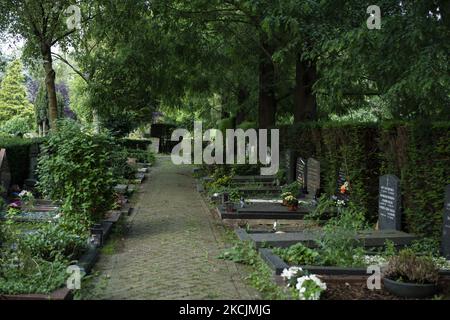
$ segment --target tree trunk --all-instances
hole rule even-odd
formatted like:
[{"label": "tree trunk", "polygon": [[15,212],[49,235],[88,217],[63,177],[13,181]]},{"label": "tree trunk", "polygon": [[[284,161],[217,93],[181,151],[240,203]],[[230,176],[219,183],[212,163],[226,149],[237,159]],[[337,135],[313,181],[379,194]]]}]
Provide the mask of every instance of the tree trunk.
[{"label": "tree trunk", "polygon": [[57,100],[56,93],[55,76],[55,72],[52,65],[51,46],[47,44],[42,44],[41,51],[44,62],[45,78],[45,82],[48,96],[49,106],[48,112],[50,125],[50,128],[56,128],[57,118],[58,120]]},{"label": "tree trunk", "polygon": [[240,125],[242,123],[246,120],[247,114],[246,110],[244,108],[244,103],[248,100],[249,96],[249,93],[247,89],[243,87],[241,87],[238,92],[237,98],[238,108],[236,115],[236,125]]},{"label": "tree trunk", "polygon": [[277,103],[275,93],[275,70],[271,55],[274,53],[267,43],[263,43],[264,52],[263,50],[260,55],[259,74],[259,128],[266,129],[274,126],[276,122]]},{"label": "tree trunk", "polygon": [[300,57],[298,57],[296,65],[296,86],[294,92],[294,121],[295,123],[313,120],[317,120],[317,107],[316,98],[313,92],[312,88],[317,80],[316,67],[314,63],[301,61]]},{"label": "tree trunk", "polygon": [[100,122],[98,114],[97,109],[93,109],[92,112],[92,121],[94,129],[94,133],[96,133],[96,134],[100,133]]}]

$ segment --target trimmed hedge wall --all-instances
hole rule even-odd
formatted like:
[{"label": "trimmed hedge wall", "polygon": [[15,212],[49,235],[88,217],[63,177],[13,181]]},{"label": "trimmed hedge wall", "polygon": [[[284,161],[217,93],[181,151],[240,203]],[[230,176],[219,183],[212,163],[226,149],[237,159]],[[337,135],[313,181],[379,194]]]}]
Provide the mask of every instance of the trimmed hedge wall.
[{"label": "trimmed hedge wall", "polygon": [[341,167],[346,171],[352,189],[351,198],[366,214],[370,221],[375,222],[378,217],[378,176],[389,173],[397,175],[401,179],[403,215],[403,227],[407,231],[437,239],[441,238],[445,186],[450,183],[450,123],[401,123],[397,122],[380,124],[370,123],[308,123],[280,128],[280,142],[282,150],[293,149],[297,156],[305,158],[313,157],[320,160],[323,191],[330,195],[336,192],[338,172]]},{"label": "trimmed hedge wall", "polygon": [[6,137],[0,136],[0,149],[6,149],[6,154],[10,168],[11,172],[11,177],[12,179],[11,184],[17,184],[22,186],[24,182],[29,176],[29,172],[30,160],[29,156],[30,146],[35,143],[41,143],[44,139],[25,139],[14,137]]},{"label": "trimmed hedge wall", "polygon": [[146,151],[152,143],[152,141],[148,139],[140,139],[142,140],[134,139],[121,139],[121,144],[128,149],[135,149],[142,150]]}]

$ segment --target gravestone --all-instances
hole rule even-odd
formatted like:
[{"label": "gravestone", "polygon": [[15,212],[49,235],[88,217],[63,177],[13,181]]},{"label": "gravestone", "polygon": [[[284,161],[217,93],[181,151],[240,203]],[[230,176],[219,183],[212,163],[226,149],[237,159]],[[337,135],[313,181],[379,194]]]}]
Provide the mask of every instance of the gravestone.
[{"label": "gravestone", "polygon": [[6,150],[4,149],[0,149],[0,186],[4,189],[4,193],[7,193],[9,189],[11,181],[11,176],[10,169],[6,155]]},{"label": "gravestone", "polygon": [[401,230],[401,210],[400,205],[401,201],[400,184],[400,180],[394,175],[386,175],[379,178],[379,226],[380,230]]},{"label": "gravestone", "polygon": [[320,163],[317,159],[309,158],[307,162],[307,175],[306,179],[308,196],[310,198],[316,198],[317,193],[320,189]]},{"label": "gravestone", "polygon": [[293,150],[289,149],[285,151],[285,162],[286,176],[287,184],[290,184],[294,182],[295,178],[295,156]]},{"label": "gravestone", "polygon": [[443,231],[442,242],[441,247],[442,245],[442,253],[445,258],[450,259],[450,185],[447,185],[445,192],[444,214]]},{"label": "gravestone", "polygon": [[306,174],[305,176],[306,163],[304,159],[300,157],[300,158],[297,159],[296,170],[296,179],[299,184],[301,189],[304,189],[306,186]]},{"label": "gravestone", "polygon": [[39,145],[37,144],[33,144],[30,146],[29,155],[29,160],[30,158],[29,167],[29,177],[25,180],[24,184],[24,188],[28,190],[32,191],[35,186],[36,186],[37,180],[36,172],[38,164],[39,149]]}]

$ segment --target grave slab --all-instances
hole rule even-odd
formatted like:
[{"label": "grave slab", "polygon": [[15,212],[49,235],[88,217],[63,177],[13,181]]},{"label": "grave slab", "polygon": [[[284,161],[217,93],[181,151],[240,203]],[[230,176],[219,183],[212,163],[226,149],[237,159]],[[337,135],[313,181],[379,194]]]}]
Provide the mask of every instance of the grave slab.
[{"label": "grave slab", "polygon": [[[247,233],[257,248],[267,245],[274,247],[289,247],[297,243],[301,243],[308,247],[314,248],[317,247],[316,241],[322,237],[324,231],[316,230],[306,230],[302,232],[272,233]],[[355,240],[363,242],[365,247],[384,247],[386,239],[392,241],[398,247],[409,245],[413,241],[419,239],[414,235],[403,232],[394,230],[367,230],[359,233],[355,238]]]},{"label": "grave slab", "polygon": [[[362,276],[367,277],[367,268],[359,267],[347,267],[325,266],[315,266],[295,265],[307,271],[312,274],[331,276]],[[276,275],[281,275],[284,269],[288,269],[290,265],[286,263],[283,259],[273,252],[273,250],[266,248],[260,248],[259,251],[260,256],[270,269],[273,270]],[[439,271],[439,275],[447,277],[450,276],[450,270],[445,270],[443,269]]]},{"label": "grave slab", "polygon": [[120,194],[126,194],[128,187],[127,185],[119,184],[114,187],[114,191]]},{"label": "grave slab", "polygon": [[272,220],[276,219],[293,220],[303,220],[306,215],[310,213],[311,208],[300,206],[297,211],[293,212],[289,211],[287,207],[280,204],[276,202],[257,202],[259,203],[246,204],[244,208],[242,208],[237,204],[235,205],[236,209],[236,212],[227,212],[224,206],[219,206],[217,209],[222,219],[265,219]]}]

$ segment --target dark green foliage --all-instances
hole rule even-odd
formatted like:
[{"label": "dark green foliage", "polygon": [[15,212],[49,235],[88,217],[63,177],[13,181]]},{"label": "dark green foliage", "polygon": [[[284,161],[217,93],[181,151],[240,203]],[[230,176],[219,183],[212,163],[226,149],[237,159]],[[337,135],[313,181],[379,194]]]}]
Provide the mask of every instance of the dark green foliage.
[{"label": "dark green foliage", "polygon": [[450,183],[450,123],[411,123],[396,126],[391,124],[383,129],[380,139],[382,151],[381,155],[383,162],[382,173],[393,173],[401,178],[402,197],[405,216],[405,224],[411,232],[437,239],[441,236],[442,227],[444,187]]},{"label": "dark green foliage", "polygon": [[12,184],[17,184],[21,186],[23,184],[24,180],[28,178],[29,174],[29,154],[30,146],[35,143],[42,143],[43,139],[27,139],[8,137],[4,137],[0,136],[0,148],[4,148],[7,150],[7,154],[8,162],[10,167],[12,178]]},{"label": "dark green foliage", "polygon": [[29,234],[23,237],[20,242],[21,249],[33,257],[40,258],[49,261],[53,261],[57,255],[62,255],[68,259],[75,259],[80,256],[81,253],[85,248],[87,244],[87,236],[75,234],[69,230],[65,230],[61,225],[52,223],[45,225],[34,233]]},{"label": "dark green foliage", "polygon": [[282,193],[288,193],[288,192],[292,194],[293,196],[298,197],[300,193],[300,184],[296,181],[288,185],[283,186],[282,189]]},{"label": "dark green foliage", "polygon": [[51,262],[38,258],[21,258],[22,263],[18,265],[15,255],[0,257],[0,293],[5,294],[48,294],[61,287],[65,284],[67,277],[66,271],[69,263],[59,256],[55,261]]},{"label": "dark green foliage", "polygon": [[278,255],[287,263],[291,265],[299,265],[303,266],[308,265],[316,265],[319,259],[319,253],[315,250],[305,247],[303,244],[299,243],[288,248],[283,249],[277,248],[274,249],[274,253]]},{"label": "dark green foliage", "polygon": [[133,149],[127,149],[128,157],[137,159],[137,161],[143,163],[147,162],[148,156],[148,152],[143,150]]},{"label": "dark green foliage", "polygon": [[405,230],[437,239],[441,236],[442,223],[444,188],[450,181],[450,123],[415,123],[394,122],[381,124],[373,123],[322,123],[318,122],[280,128],[280,144],[286,149],[292,149],[303,158],[313,157],[321,161],[322,186],[328,195],[336,194],[336,183],[340,167],[346,171],[350,185],[350,200],[364,213],[369,222],[375,223],[378,217],[378,186],[379,176],[388,173],[397,175],[401,179],[402,197]]},{"label": "dark green foliage", "polygon": [[136,169],[129,165],[127,161],[129,156],[128,150],[117,147],[119,148],[114,149],[111,154],[112,172],[114,178],[119,179],[121,178],[132,179],[135,173],[136,173]]},{"label": "dark green foliage", "polygon": [[151,140],[147,140],[143,139],[139,140],[140,139],[121,139],[120,142],[125,148],[132,149],[146,150],[151,146],[152,142]]},{"label": "dark green foliage", "polygon": [[81,229],[86,228],[93,222],[99,220],[105,212],[110,209],[113,203],[113,186],[115,181],[112,174],[111,154],[115,147],[114,143],[108,136],[100,135],[92,136],[88,133],[82,131],[80,127],[74,123],[68,121],[60,123],[61,127],[58,131],[52,132],[43,147],[39,160],[38,170],[40,191],[51,199],[63,201],[64,220],[73,226]]},{"label": "dark green foliage", "polygon": [[250,265],[254,265],[257,261],[259,257],[258,252],[254,248],[251,242],[236,242],[234,246],[229,249],[225,250],[219,257],[219,259],[229,260],[236,263],[240,263]]}]

